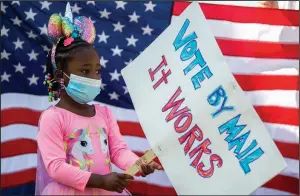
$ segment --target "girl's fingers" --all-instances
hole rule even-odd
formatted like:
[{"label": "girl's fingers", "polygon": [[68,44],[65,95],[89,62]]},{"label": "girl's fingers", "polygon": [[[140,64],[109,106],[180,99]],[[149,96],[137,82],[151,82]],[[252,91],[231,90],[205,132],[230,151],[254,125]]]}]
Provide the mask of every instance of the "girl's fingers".
[{"label": "girl's fingers", "polygon": [[128,184],[127,180],[119,180],[118,183],[123,187],[121,188],[125,188],[127,185]]},{"label": "girl's fingers", "polygon": [[[148,172],[148,169],[143,163],[141,166],[142,173],[145,175],[146,175],[150,172]],[[143,177],[144,177],[144,176],[143,175]]]},{"label": "girl's fingers", "polygon": [[153,173],[155,168],[151,165],[147,165],[147,170],[149,173]]},{"label": "girl's fingers", "polygon": [[115,192],[122,193],[124,188],[121,186],[123,185],[117,184],[115,190],[117,191]]},{"label": "girl's fingers", "polygon": [[162,170],[162,166],[155,162],[154,163],[154,168],[158,170]]}]

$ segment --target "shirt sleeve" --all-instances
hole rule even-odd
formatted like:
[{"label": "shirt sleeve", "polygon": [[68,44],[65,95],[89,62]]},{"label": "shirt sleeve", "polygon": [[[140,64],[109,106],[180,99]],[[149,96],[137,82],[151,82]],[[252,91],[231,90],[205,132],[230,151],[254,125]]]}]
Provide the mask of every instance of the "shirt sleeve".
[{"label": "shirt sleeve", "polygon": [[47,109],[41,116],[39,124],[39,131],[37,137],[38,148],[39,148],[45,167],[50,177],[58,182],[82,191],[84,190],[89,179],[91,175],[91,173],[72,166],[66,163],[66,152],[64,151],[63,130],[60,122],[59,114],[52,110]]},{"label": "shirt sleeve", "polygon": [[128,147],[123,139],[119,129],[119,127],[116,120],[113,116],[109,108],[107,107],[106,107],[108,122],[108,140],[111,158],[112,163],[113,163],[118,167],[121,169],[125,170],[130,166],[136,162],[139,158],[135,153],[128,149]]}]

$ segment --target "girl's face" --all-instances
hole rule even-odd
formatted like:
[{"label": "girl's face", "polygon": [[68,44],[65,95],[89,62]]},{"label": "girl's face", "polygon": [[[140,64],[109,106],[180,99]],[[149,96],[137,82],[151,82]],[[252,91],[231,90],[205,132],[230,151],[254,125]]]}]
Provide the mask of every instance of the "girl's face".
[{"label": "girl's face", "polygon": [[[101,78],[100,69],[101,68],[100,63],[100,59],[98,54],[96,50],[92,47],[86,47],[88,48],[83,48],[78,50],[74,55],[74,56],[68,63],[68,67],[67,71],[68,71],[67,75],[73,74],[79,76],[98,80]],[[68,82],[67,78],[64,77],[64,79],[67,79],[67,83]]]}]

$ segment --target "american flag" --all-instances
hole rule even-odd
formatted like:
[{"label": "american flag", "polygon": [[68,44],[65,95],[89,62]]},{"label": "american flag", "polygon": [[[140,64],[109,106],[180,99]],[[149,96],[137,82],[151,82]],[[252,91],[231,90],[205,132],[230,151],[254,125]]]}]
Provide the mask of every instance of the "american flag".
[{"label": "american flag", "polygon": [[[299,194],[299,123],[298,119],[299,103],[298,76],[299,72],[299,25],[298,10],[291,10],[289,6],[278,6],[286,9],[270,8],[261,8],[259,3],[239,1],[208,2],[204,1],[199,4],[203,11],[232,72],[253,105],[285,159],[288,165],[287,169],[258,189],[254,194]],[[47,51],[52,47],[47,38],[47,25],[50,15],[54,13],[63,13],[67,2],[14,2],[1,2],[1,154],[1,194],[6,195],[34,195],[34,189],[37,143],[36,145],[37,124],[41,112],[49,106],[46,87],[42,85],[45,72],[45,60]],[[95,99],[102,104],[109,105],[118,121],[121,132],[130,149],[140,155],[150,147],[140,126],[126,87],[119,71],[135,58],[175,19],[186,9],[190,2],[101,2],[87,1],[75,2],[71,1],[73,15],[81,15],[90,17],[96,27],[97,37],[94,44],[101,56],[102,74],[103,82],[101,95]],[[145,178],[139,178],[129,186],[129,190],[135,194],[147,195],[154,194],[176,194],[165,172],[159,171]]]}]

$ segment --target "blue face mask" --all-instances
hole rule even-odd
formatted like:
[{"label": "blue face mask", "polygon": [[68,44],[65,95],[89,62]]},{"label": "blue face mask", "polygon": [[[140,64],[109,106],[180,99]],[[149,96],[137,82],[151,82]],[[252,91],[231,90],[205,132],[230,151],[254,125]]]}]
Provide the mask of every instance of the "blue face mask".
[{"label": "blue face mask", "polygon": [[67,93],[72,99],[78,103],[83,104],[85,104],[94,100],[97,95],[100,94],[101,88],[101,80],[97,80],[78,76],[76,75],[71,74],[69,78],[64,72],[64,74],[70,79],[68,85],[65,89]]}]

